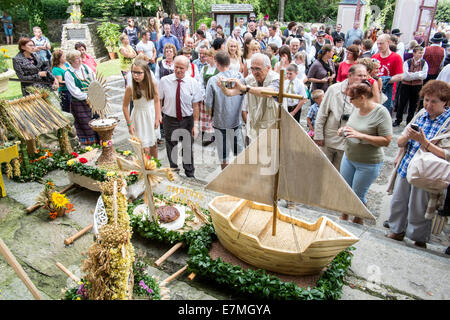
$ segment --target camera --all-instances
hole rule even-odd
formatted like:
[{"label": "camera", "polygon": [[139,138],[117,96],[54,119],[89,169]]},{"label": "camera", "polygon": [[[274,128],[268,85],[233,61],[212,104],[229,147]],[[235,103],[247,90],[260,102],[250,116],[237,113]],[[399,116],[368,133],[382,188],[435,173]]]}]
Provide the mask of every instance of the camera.
[{"label": "camera", "polygon": [[222,86],[228,89],[232,89],[234,86],[234,82],[226,80],[222,80]]},{"label": "camera", "polygon": [[341,115],[341,120],[344,121],[348,121],[350,116],[350,114],[347,114],[345,113]]}]

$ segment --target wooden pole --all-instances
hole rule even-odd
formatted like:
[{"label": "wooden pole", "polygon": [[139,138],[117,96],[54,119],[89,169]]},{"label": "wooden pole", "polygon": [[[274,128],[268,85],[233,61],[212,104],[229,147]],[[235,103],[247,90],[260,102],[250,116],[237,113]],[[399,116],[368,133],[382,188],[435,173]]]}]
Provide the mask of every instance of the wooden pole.
[{"label": "wooden pole", "polygon": [[160,266],[163,262],[177,250],[181,247],[183,243],[181,242],[179,242],[176,244],[161,257],[155,262],[156,267],[157,266]]},{"label": "wooden pole", "polygon": [[197,275],[195,273],[191,273],[188,277],[188,279],[192,281],[195,277]]},{"label": "wooden pole", "polygon": [[86,233],[90,230],[92,229],[94,224],[92,223],[81,230],[74,235],[70,237],[65,239],[64,242],[65,245],[69,245],[71,244],[80,237]]},{"label": "wooden pole", "polygon": [[17,261],[14,256],[6,245],[3,241],[4,240],[0,239],[0,252],[5,258],[8,263],[26,286],[36,300],[43,300],[43,297],[31,281],[21,266]]},{"label": "wooden pole", "polygon": [[187,265],[184,266],[184,267],[180,269],[176,272],[161,282],[161,285],[165,285],[172,281],[176,278],[187,269]]},{"label": "wooden pole", "polygon": [[81,280],[78,277],[73,274],[66,268],[60,263],[58,262],[56,262],[56,266],[61,269],[64,273],[74,281],[78,283]]},{"label": "wooden pole", "polygon": [[279,175],[280,152],[281,136],[280,124],[281,116],[281,108],[283,108],[284,88],[284,70],[280,70],[280,81],[278,97],[278,104],[279,102],[278,110],[277,123],[276,125],[278,133],[278,150],[277,154],[278,158],[278,169],[275,175],[274,187],[273,202],[273,217],[272,232],[272,236],[276,235],[277,212],[278,210],[278,197]]}]

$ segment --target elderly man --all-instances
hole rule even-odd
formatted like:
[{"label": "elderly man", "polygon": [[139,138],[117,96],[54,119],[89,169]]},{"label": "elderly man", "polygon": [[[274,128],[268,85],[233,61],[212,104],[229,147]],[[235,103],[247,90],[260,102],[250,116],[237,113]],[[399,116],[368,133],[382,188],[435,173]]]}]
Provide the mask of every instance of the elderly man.
[{"label": "elderly man", "polygon": [[51,55],[50,51],[51,47],[49,39],[43,35],[42,31],[40,27],[35,26],[34,28],[33,26],[33,31],[34,37],[30,39],[34,42],[35,46],[35,51],[39,57],[42,61],[43,62],[47,62],[50,66],[51,60]]},{"label": "elderly man", "polygon": [[206,88],[205,106],[208,111],[214,110],[212,117],[212,121],[218,156],[222,169],[224,169],[228,163],[228,157],[231,150],[235,156],[243,150],[243,143],[241,127],[241,112],[243,96],[239,95],[228,97],[222,92],[223,82],[230,78],[238,79],[244,81],[242,75],[238,72],[229,70],[231,61],[228,53],[222,50],[217,53],[214,59],[219,73],[211,78]]},{"label": "elderly man", "polygon": [[331,85],[327,90],[318,111],[314,127],[314,139],[316,143],[322,150],[338,171],[340,170],[340,165],[344,151],[344,137],[338,136],[337,131],[339,128],[345,126],[350,115],[353,111],[354,107],[345,93],[347,87],[355,83],[359,83],[367,78],[367,70],[365,66],[360,64],[355,64],[350,68],[348,78],[342,82]]},{"label": "elderly man", "polygon": [[200,73],[201,73],[204,66],[208,64],[207,59],[206,52],[208,49],[209,48],[205,45],[203,45],[199,47],[198,54],[198,58],[192,62],[197,66],[197,67]]},{"label": "elderly man", "polygon": [[342,27],[342,25],[341,24],[337,24],[335,30],[331,34],[334,43],[336,42],[336,38],[339,37],[343,39],[345,39],[345,35],[342,31],[341,33]]},{"label": "elderly man", "polygon": [[195,51],[194,40],[192,37],[187,37],[185,41],[185,46],[191,49],[192,49],[192,53],[191,62],[192,62],[198,58],[198,53]]},{"label": "elderly man", "polygon": [[289,43],[289,46],[291,54],[292,61],[294,61],[295,57],[295,53],[296,55],[299,51],[300,47],[300,39],[298,38],[292,38]]},{"label": "elderly man", "polygon": [[176,57],[174,61],[174,73],[162,78],[159,84],[159,93],[162,106],[163,120],[167,154],[171,168],[179,172],[177,157],[178,153],[176,147],[181,137],[183,158],[182,160],[185,176],[194,178],[194,164],[192,147],[194,139],[198,136],[199,116],[199,103],[202,99],[202,91],[198,81],[191,77],[185,74],[191,61],[186,57],[182,55]]},{"label": "elderly man", "polygon": [[217,29],[217,25],[216,21],[213,20],[211,23],[211,28],[207,30],[211,35],[212,36],[212,40],[216,39]]},{"label": "elderly man", "polygon": [[254,53],[251,58],[251,72],[245,80],[245,84],[236,79],[230,79],[236,85],[231,89],[221,87],[225,94],[231,96],[248,93],[244,99],[242,115],[243,119],[247,124],[247,136],[251,139],[256,139],[260,129],[267,129],[276,121],[278,104],[272,96],[263,95],[262,91],[266,90],[275,91],[279,91],[279,74],[275,72],[271,69],[271,63],[270,59],[267,55],[259,53]]},{"label": "elderly man", "polygon": [[360,23],[359,21],[355,21],[352,29],[350,29],[347,33],[345,37],[345,46],[346,48],[353,44],[353,41],[358,39],[362,41],[363,37],[363,31],[358,27],[360,27]]},{"label": "elderly man", "polygon": [[249,33],[253,36],[254,39],[256,39],[257,33],[256,23],[251,21],[247,23],[247,30],[244,34],[243,36],[245,37],[246,34]]}]

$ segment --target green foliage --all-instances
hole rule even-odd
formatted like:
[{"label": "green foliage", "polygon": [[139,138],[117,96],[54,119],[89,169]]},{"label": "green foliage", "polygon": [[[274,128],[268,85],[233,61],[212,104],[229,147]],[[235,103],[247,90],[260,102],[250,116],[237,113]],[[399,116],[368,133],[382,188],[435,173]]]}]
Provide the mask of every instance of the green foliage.
[{"label": "green foliage", "polygon": [[97,32],[100,37],[103,41],[105,46],[109,52],[111,52],[115,49],[118,48],[119,37],[121,34],[120,30],[120,26],[117,24],[109,22],[102,22],[100,26],[97,28]]},{"label": "green foliage", "polygon": [[194,32],[199,29],[199,26],[203,23],[205,23],[208,29],[209,28],[211,27],[211,23],[213,20],[213,18],[202,18],[204,19],[200,19],[196,21],[196,27],[194,31],[192,32]]},{"label": "green foliage", "polygon": [[[338,7],[339,0],[285,0],[285,10],[284,21],[309,22],[324,22],[330,19],[332,20],[336,20]],[[279,0],[270,0],[268,1],[261,1],[259,11],[263,17],[267,13],[271,21],[277,19],[279,7]]]},{"label": "green foliage", "polygon": [[7,52],[9,51],[5,48],[2,48],[0,52],[0,73],[2,73],[8,70],[10,64],[9,62],[11,57],[10,57]]},{"label": "green foliage", "polygon": [[437,10],[436,13],[435,18],[437,22],[444,22],[449,23],[450,21],[450,1],[448,0],[444,0],[446,1],[440,1],[438,4]]},{"label": "green foliage", "polygon": [[[212,223],[204,225],[198,230],[185,232],[181,234],[175,231],[169,231],[150,221],[142,221],[142,217],[133,215],[133,210],[143,200],[136,200],[128,206],[128,212],[130,216],[130,224],[135,232],[147,239],[173,244],[179,242],[189,246],[188,270],[194,272],[198,275],[211,280],[220,285],[229,287],[239,294],[259,299],[308,300],[335,300],[340,298],[342,293],[343,280],[351,263],[353,247],[339,253],[330,264],[318,281],[316,287],[304,289],[299,287],[294,282],[284,282],[275,276],[269,275],[263,270],[244,270],[240,267],[224,262],[220,258],[213,260],[209,254],[209,249],[213,241],[217,239]],[[167,202],[166,197],[154,194],[154,196]],[[210,218],[207,210],[201,209],[206,214]]]}]

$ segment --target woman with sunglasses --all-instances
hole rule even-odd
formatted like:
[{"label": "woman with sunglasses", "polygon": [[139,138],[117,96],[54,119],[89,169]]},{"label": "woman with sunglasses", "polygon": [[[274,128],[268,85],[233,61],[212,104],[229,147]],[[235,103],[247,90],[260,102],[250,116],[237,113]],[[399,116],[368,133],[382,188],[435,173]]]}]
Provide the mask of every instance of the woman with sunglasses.
[{"label": "woman with sunglasses", "polygon": [[[355,83],[347,88],[346,93],[350,101],[355,107],[348,120],[347,125],[338,129],[338,135],[345,137],[344,155],[341,162],[340,172],[342,176],[364,204],[368,203],[366,197],[369,188],[378,176],[383,163],[384,154],[382,147],[388,147],[392,138],[392,122],[391,117],[387,109],[380,104],[373,101],[373,97],[372,88],[368,80],[364,80],[360,83]],[[358,217],[354,217],[353,223],[363,224],[363,219]],[[349,216],[343,213],[340,218],[342,220],[348,220]]]}]

